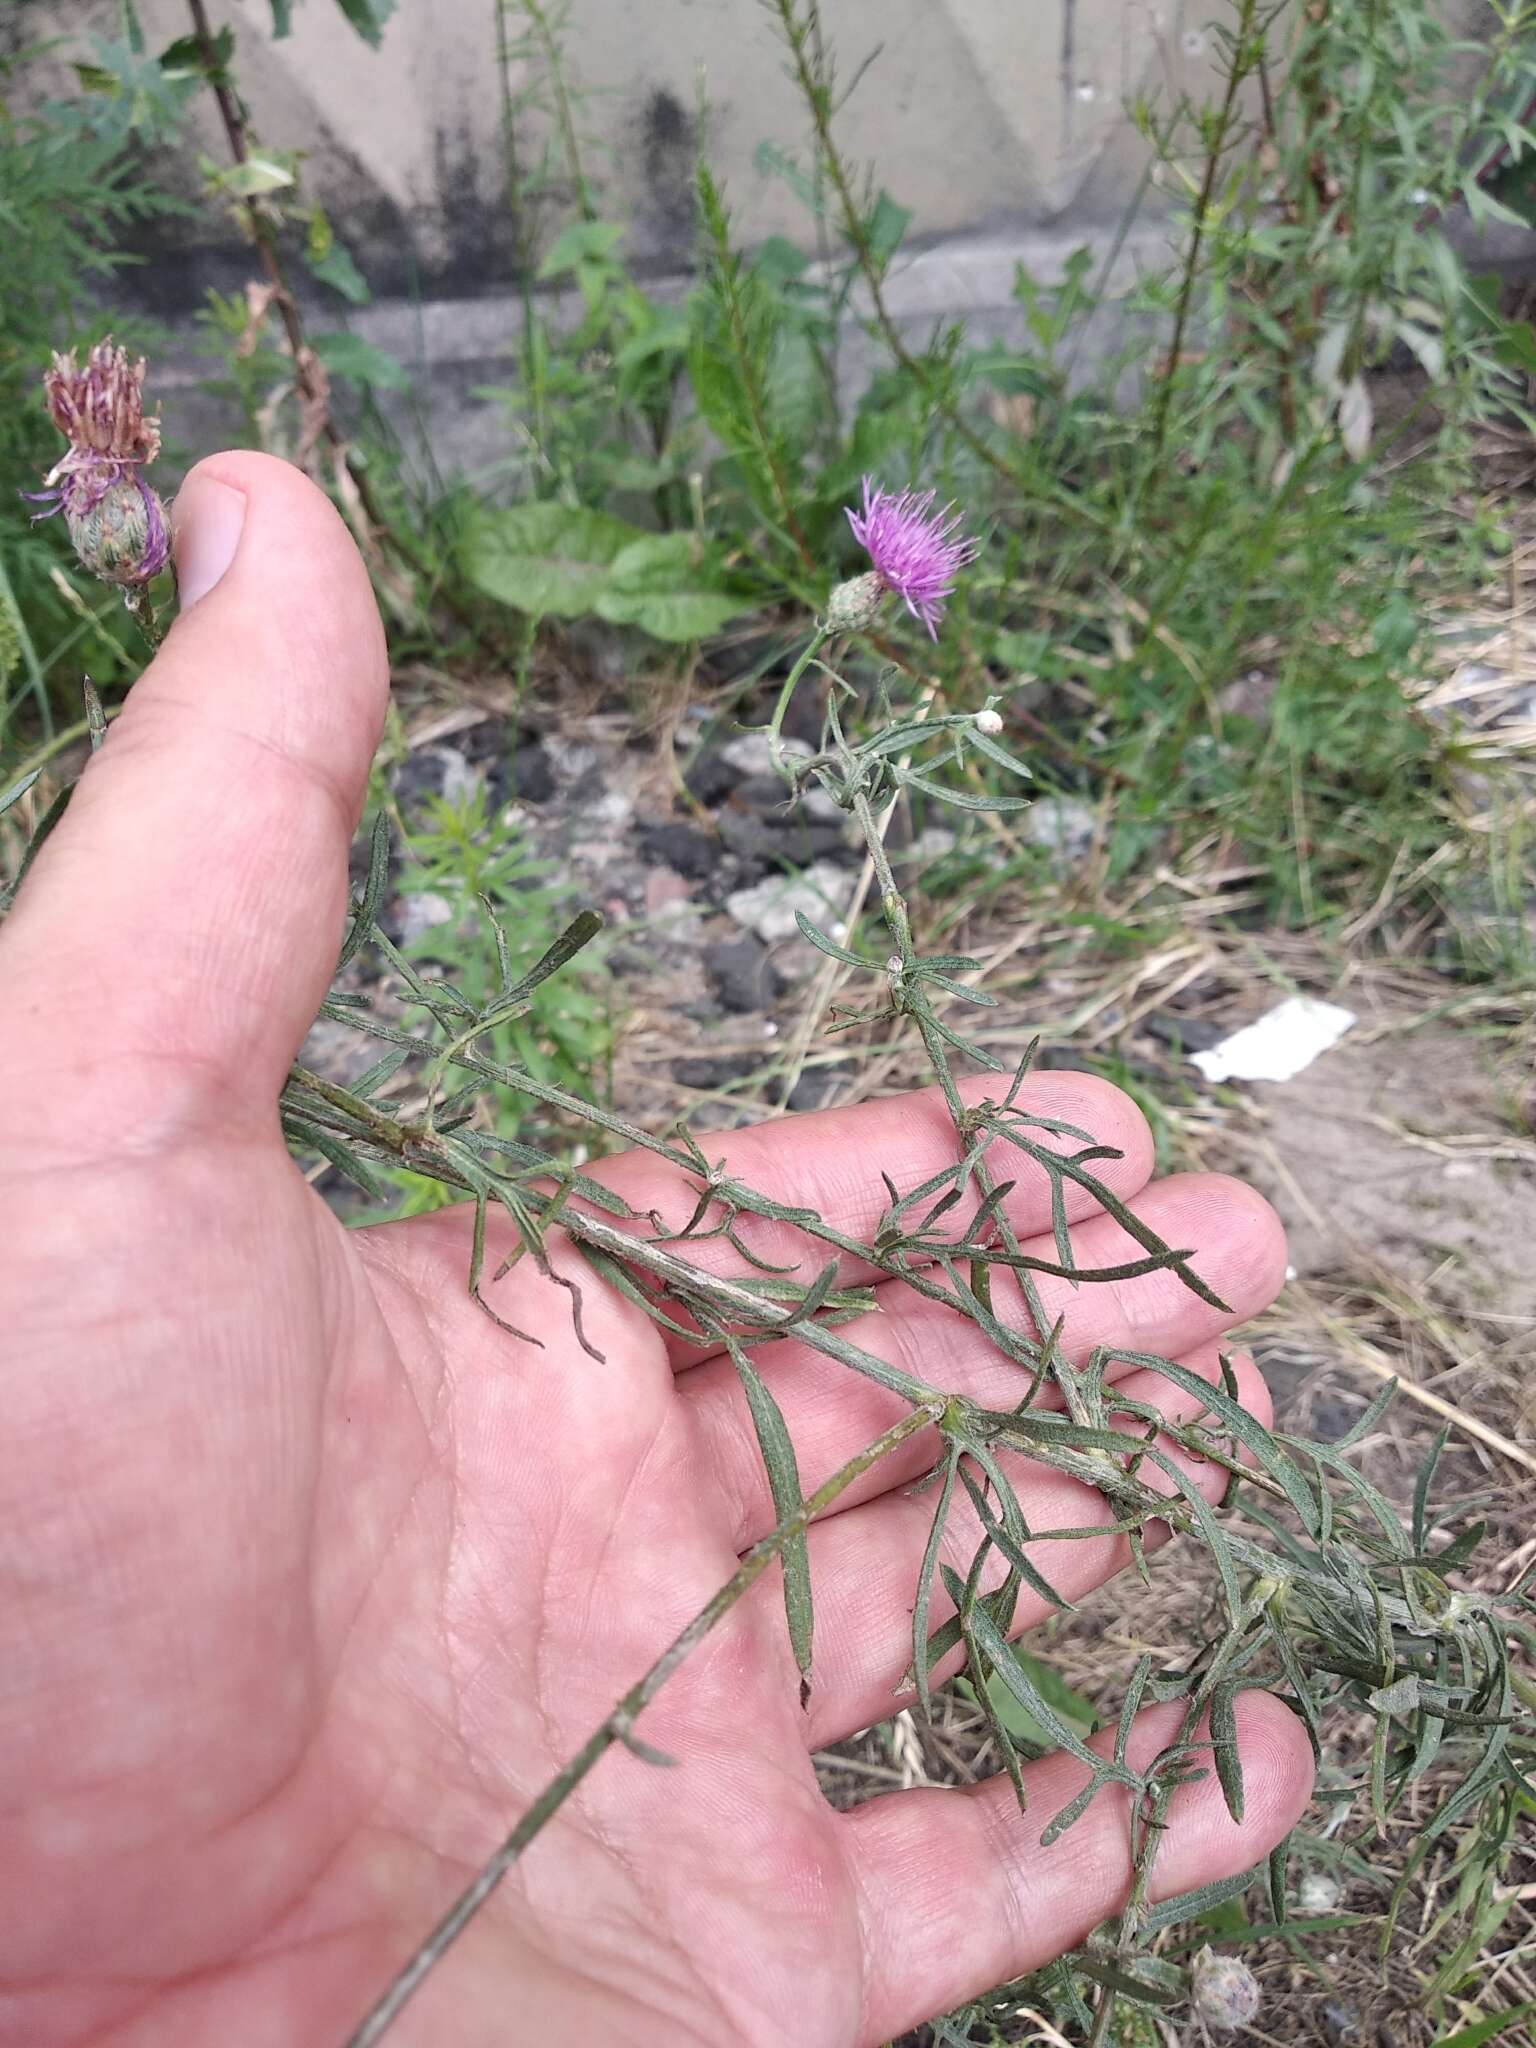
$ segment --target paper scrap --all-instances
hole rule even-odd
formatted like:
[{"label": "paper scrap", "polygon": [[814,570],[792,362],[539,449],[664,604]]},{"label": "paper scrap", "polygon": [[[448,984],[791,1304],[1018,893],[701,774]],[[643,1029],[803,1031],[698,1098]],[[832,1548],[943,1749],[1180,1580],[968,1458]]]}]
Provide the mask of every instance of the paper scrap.
[{"label": "paper scrap", "polygon": [[1304,1070],[1317,1056],[1338,1042],[1357,1020],[1355,1014],[1343,1008],[1306,997],[1290,997],[1252,1023],[1212,1047],[1192,1055],[1192,1061],[1210,1081],[1239,1080],[1287,1081]]}]

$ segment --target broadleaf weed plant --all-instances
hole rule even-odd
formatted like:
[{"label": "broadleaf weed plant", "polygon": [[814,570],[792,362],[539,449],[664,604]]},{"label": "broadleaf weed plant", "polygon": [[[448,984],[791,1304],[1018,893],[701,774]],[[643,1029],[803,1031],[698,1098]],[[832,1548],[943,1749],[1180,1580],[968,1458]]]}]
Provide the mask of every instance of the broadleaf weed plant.
[{"label": "broadleaf weed plant", "polygon": [[[1479,501],[1474,449],[1486,422],[1522,417],[1529,342],[1446,232],[1453,210],[1477,223],[1504,207],[1476,174],[1494,144],[1519,162],[1536,75],[1536,8],[1511,0],[1478,46],[1457,42],[1427,0],[1327,0],[1300,10],[1236,0],[1210,28],[1217,75],[1212,97],[1170,96],[1133,108],[1153,161],[1134,213],[1160,209],[1171,252],[1126,290],[1114,277],[1117,237],[1103,261],[1079,250],[1056,281],[1018,272],[1019,340],[979,345],[956,320],[918,327],[892,310],[910,214],[843,149],[842,113],[866,66],[840,67],[816,0],[762,0],[806,117],[800,145],[765,139],[757,162],[804,203],[813,257],[779,237],[743,251],[700,117],[696,280],[681,304],[664,303],[635,272],[590,160],[564,40],[568,14],[502,0],[503,47],[534,61],[534,82],[507,102],[509,179],[527,249],[519,382],[501,393],[519,440],[516,485],[538,501],[684,533],[745,609],[817,606],[825,567],[853,565],[843,510],[863,474],[937,478],[990,527],[988,564],[962,591],[957,626],[932,657],[945,703],[973,707],[1006,685],[1034,736],[1037,773],[1055,791],[1106,800],[1111,877],[1215,833],[1257,868],[1266,913],[1326,933],[1435,856],[1430,901],[1482,888],[1490,854],[1459,795],[1456,734],[1416,713],[1410,690],[1432,660],[1439,608],[1490,576],[1506,543],[1498,517]],[[515,508],[472,518],[461,568],[484,594],[537,622],[548,590]],[[583,528],[560,528],[589,574],[559,616],[622,602]],[[862,390],[845,382],[839,347],[851,324],[864,325],[876,366]],[[510,561],[484,576],[484,533],[510,518]],[[574,310],[557,318],[530,280],[567,286]],[[547,242],[545,220],[560,200],[578,216]],[[542,157],[521,141],[531,112],[550,139]],[[1406,922],[1428,907],[1418,883],[1401,892]],[[665,574],[700,581],[681,550]]]},{"label": "broadleaf weed plant", "polygon": [[[1063,1836],[1109,1786],[1130,1799],[1135,1875],[1118,1921],[1028,1989],[1096,2044],[1139,2004],[1157,2010],[1227,1979],[1159,1953],[1157,1938],[1264,1878],[1276,1921],[1287,1920],[1287,1860],[1175,1899],[1153,1901],[1152,1881],[1167,1807],[1179,1783],[1213,1770],[1234,1816],[1244,1805],[1234,1703],[1248,1687],[1278,1688],[1303,1718],[1320,1752],[1334,1708],[1374,1715],[1377,1732],[1358,1798],[1378,1826],[1433,1765],[1440,1796],[1420,1829],[1418,1856],[1479,1815],[1498,1864],[1536,1756],[1536,1690],[1516,1665],[1536,1642],[1531,1568],[1502,1595],[1460,1590],[1453,1581],[1478,1541],[1475,1527],[1444,1542],[1429,1501],[1437,1443],[1406,1525],[1349,1458],[1383,1413],[1388,1388],[1336,1445],[1265,1429],[1238,1405],[1231,1371],[1214,1387],[1171,1360],[1101,1349],[1073,1366],[1038,1291],[1044,1274],[1085,1286],[1167,1269],[1206,1301],[1197,1248],[1166,1245],[1102,1183],[1094,1134],[1036,1116],[1019,1097],[1031,1058],[1010,1070],[964,1036],[963,1008],[991,1001],[965,957],[923,955],[883,842],[891,799],[912,791],[966,808],[1023,804],[1022,792],[978,799],[962,771],[977,756],[1019,788],[1029,770],[997,737],[998,711],[917,713],[908,676],[868,666],[862,646],[881,601],[867,584],[835,589],[784,686],[770,740],[799,688],[825,693],[820,746],[785,762],[787,783],[813,784],[860,826],[874,871],[890,957],[866,960],[806,920],[807,941],[876,975],[881,1021],[919,1039],[954,1125],[953,1161],[914,1189],[894,1185],[875,1230],[860,1240],[725,1174],[686,1128],[664,1138],[490,1050],[495,1036],[595,934],[599,919],[584,912],[529,966],[516,963],[498,925],[496,982],[478,998],[422,972],[378,927],[389,867],[388,824],[381,815],[341,959],[373,944],[423,1024],[403,1029],[357,993],[340,987],[323,1014],[355,1028],[371,1063],[346,1086],[296,1066],[281,1099],[291,1142],[357,1174],[400,1165],[476,1208],[469,1288],[480,1299],[490,1210],[511,1219],[520,1256],[544,1265],[546,1236],[558,1224],[595,1272],[668,1329],[717,1338],[741,1375],[780,1520],[534,1801],[350,2038],[348,2048],[375,2044],[548,1820],[612,1747],[628,1748],[644,1769],[665,1762],[643,1741],[642,1712],[684,1659],[776,1560],[783,1568],[786,1621],[805,1696],[815,1682],[815,1598],[804,1541],[809,1522],[873,1465],[920,1430],[936,1431],[932,1532],[914,1588],[910,1699],[928,1710],[935,1662],[957,1648],[999,1754],[1023,1796],[1019,1748],[995,1702],[1001,1686],[1059,1747],[1089,1765],[1090,1781],[1062,1812],[1034,1815],[1047,1842]],[[1065,1608],[1051,1581],[1049,1544],[1119,1532],[1145,1575],[1149,1533],[1166,1525],[1210,1559],[1219,1591],[1211,1614],[1190,1618],[1189,1651],[1173,1666],[1144,1655],[1128,1673],[1112,1748],[1091,1750],[1007,1642],[1021,1595]],[[1018,1370],[1018,1402],[994,1409],[874,1356],[844,1330],[868,1294],[837,1285],[841,1258],[852,1257],[972,1322]],[[907,1404],[899,1419],[808,1495],[760,1353],[788,1333],[840,1367],[871,1379]],[[476,1127],[473,1104],[497,1087],[671,1163],[698,1190],[695,1211],[680,1231],[634,1212],[557,1149]],[[1001,1453],[1018,1453],[1094,1487],[1108,1518],[1082,1529],[1031,1529]],[[1083,1188],[1133,1237],[1137,1255],[1109,1269],[1079,1266],[1066,1227],[1066,1189]],[[1053,1194],[1054,1257],[1024,1252],[1003,1203],[1023,1169],[1045,1176]],[[736,1233],[753,1216],[793,1224],[826,1258],[817,1272],[761,1267]],[[1201,1420],[1178,1424],[1116,1386],[1116,1367],[1153,1371],[1203,1404]],[[1151,1701],[1180,1702],[1179,1733],[1144,1769],[1127,1760],[1133,1715]],[[974,1508],[983,1535],[964,1574],[940,1562],[947,1517],[962,1497]],[[734,1242],[757,1276],[720,1279],[693,1261],[691,1246],[718,1235]],[[1225,1506],[1213,1510],[1170,1453],[1175,1448],[1229,1474]],[[936,2027],[949,2042],[1025,1993],[1018,1985]],[[424,1107],[398,1115],[379,1091],[409,1061]],[[537,1339],[509,1328],[509,1370],[538,1371]],[[976,1102],[958,1084],[978,1066],[996,1085]],[[581,1285],[567,1281],[581,1342]]]}]

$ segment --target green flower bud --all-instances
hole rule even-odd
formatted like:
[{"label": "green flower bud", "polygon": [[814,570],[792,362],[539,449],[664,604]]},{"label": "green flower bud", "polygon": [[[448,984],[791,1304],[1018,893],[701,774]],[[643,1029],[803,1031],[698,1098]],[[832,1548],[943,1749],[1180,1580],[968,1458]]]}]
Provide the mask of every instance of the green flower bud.
[{"label": "green flower bud", "polygon": [[870,572],[840,584],[833,589],[828,602],[825,623],[829,632],[851,632],[865,629],[875,620],[886,586],[879,573]]}]

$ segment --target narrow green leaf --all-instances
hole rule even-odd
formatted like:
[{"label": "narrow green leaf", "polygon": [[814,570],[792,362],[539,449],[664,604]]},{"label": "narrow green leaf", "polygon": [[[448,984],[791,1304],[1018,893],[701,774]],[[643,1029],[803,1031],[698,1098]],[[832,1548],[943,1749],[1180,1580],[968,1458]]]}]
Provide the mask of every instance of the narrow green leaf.
[{"label": "narrow green leaf", "polygon": [[348,965],[375,924],[388,877],[390,852],[389,819],[382,807],[375,817],[370,840],[369,864],[363,894],[358,904],[338,961],[337,971]]},{"label": "narrow green leaf", "polygon": [[1268,1887],[1274,1921],[1277,1926],[1284,1926],[1288,1919],[1286,1889],[1290,1844],[1290,1837],[1286,1835],[1271,1853],[1267,1866]]},{"label": "narrow green leaf", "polygon": [[381,41],[383,26],[394,10],[395,0],[337,0],[341,13],[369,46],[378,47]]},{"label": "narrow green leaf", "polygon": [[[991,1670],[996,1672],[1005,1687],[1043,1729],[1052,1745],[1066,1750],[1095,1771],[1104,1770],[1105,1760],[1087,1746],[1079,1734],[1047,1700],[995,1626],[983,1603],[977,1602],[971,1611],[970,1626]],[[1113,1775],[1124,1777],[1117,1769]]]},{"label": "narrow green leaf", "polygon": [[941,1486],[920,1566],[913,1607],[912,1628],[913,1654],[912,1675],[919,1709],[925,1721],[931,1720],[930,1659],[925,1655],[933,1580],[946,1527],[956,1471],[962,1446],[952,1439],[947,1441]]},{"label": "narrow green leaf", "polygon": [[1029,766],[972,724],[966,731],[965,737],[969,745],[1011,773],[1025,779],[1033,779],[1033,773]]},{"label": "narrow green leaf", "polygon": [[1497,2014],[1492,2014],[1449,2034],[1438,2035],[1431,2048],[1479,2048],[1518,2021],[1523,2021],[1536,2014],[1536,2000],[1528,2000]]},{"label": "narrow green leaf", "polygon": [[1266,1865],[1257,1865],[1235,1876],[1219,1880],[1163,1901],[1148,1912],[1142,1924],[1145,1934],[1150,1935],[1199,1915],[1247,1891],[1265,1870]]},{"label": "narrow green leaf", "polygon": [[604,920],[599,912],[590,909],[579,912],[535,964],[503,996],[507,1002],[520,1001],[572,959],[603,929]]},{"label": "narrow green leaf", "polygon": [[282,1120],[285,1133],[291,1142],[318,1154],[357,1185],[372,1200],[383,1200],[385,1193],[384,1186],[361,1158],[335,1134],[291,1112],[285,1112]]},{"label": "narrow green leaf", "polygon": [[1219,1420],[1223,1428],[1253,1453],[1258,1464],[1282,1487],[1309,1533],[1317,1534],[1319,1510],[1316,1497],[1278,1440],[1241,1406],[1186,1367],[1171,1361],[1146,1360],[1158,1373],[1202,1402]]},{"label": "narrow green leaf", "polygon": [[1009,813],[1029,808],[1029,800],[998,795],[981,796],[941,784],[910,767],[896,772],[896,780],[903,785],[915,788],[934,799],[956,809],[979,813]]},{"label": "narrow green leaf", "polygon": [[1395,1378],[1389,1379],[1351,1427],[1336,1442],[1335,1448],[1342,1451],[1354,1445],[1367,1436],[1381,1418],[1396,1394],[1398,1382]]},{"label": "narrow green leaf", "polygon": [[0,794],[0,815],[12,807],[37,781],[41,773],[41,769],[34,769]]},{"label": "narrow green leaf", "polygon": [[1042,1831],[1040,1841],[1042,1847],[1049,1847],[1080,1820],[1108,1781],[1103,1775],[1095,1774],[1051,1819]]},{"label": "narrow green leaf", "polygon": [[1235,1714],[1236,1687],[1229,1683],[1220,1683],[1212,1691],[1210,1706],[1210,1731],[1215,1767],[1226,1805],[1234,1823],[1241,1825],[1244,1815],[1244,1794],[1242,1765]]},{"label": "narrow green leaf", "polygon": [[795,913],[796,923],[803,937],[822,952],[846,965],[866,971],[874,971],[874,963],[842,946],[823,932],[798,908]]},{"label": "narrow green leaf", "polygon": [[[794,1446],[779,1405],[736,1336],[726,1334],[726,1345],[744,1390],[768,1481],[777,1522],[782,1523],[799,1513],[804,1503]],[[803,1529],[783,1544],[781,1558],[788,1632],[799,1672],[802,1708],[809,1700],[811,1682],[814,1618],[807,1532]]]},{"label": "narrow green leaf", "polygon": [[1437,1433],[1420,1465],[1415,1481],[1412,1511],[1412,1539],[1415,1552],[1421,1555],[1426,1552],[1429,1529],[1428,1500],[1436,1468],[1450,1434],[1450,1425],[1445,1423]]}]

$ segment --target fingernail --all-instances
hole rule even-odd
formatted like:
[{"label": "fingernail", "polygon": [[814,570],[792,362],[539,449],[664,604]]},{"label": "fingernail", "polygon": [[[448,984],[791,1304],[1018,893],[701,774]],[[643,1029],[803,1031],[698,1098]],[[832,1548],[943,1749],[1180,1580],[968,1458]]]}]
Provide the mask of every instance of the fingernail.
[{"label": "fingernail", "polygon": [[213,478],[193,473],[176,497],[172,511],[180,609],[184,613],[211,591],[234,562],[246,514],[246,496],[240,491]]}]

